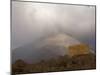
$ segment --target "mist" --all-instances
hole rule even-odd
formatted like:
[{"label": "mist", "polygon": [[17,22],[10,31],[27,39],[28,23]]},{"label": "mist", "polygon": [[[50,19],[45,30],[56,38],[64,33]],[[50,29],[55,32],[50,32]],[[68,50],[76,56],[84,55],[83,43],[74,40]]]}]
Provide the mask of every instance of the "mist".
[{"label": "mist", "polygon": [[11,49],[13,50],[22,46],[40,39],[41,38],[60,33],[65,33],[63,34],[69,35],[84,43],[86,43],[90,45],[94,50],[95,48],[95,15],[95,6],[86,6],[70,5],[54,4],[38,3],[24,2],[20,2],[12,1],[12,32],[11,30],[12,36],[11,35],[12,40],[11,45],[12,45]]}]

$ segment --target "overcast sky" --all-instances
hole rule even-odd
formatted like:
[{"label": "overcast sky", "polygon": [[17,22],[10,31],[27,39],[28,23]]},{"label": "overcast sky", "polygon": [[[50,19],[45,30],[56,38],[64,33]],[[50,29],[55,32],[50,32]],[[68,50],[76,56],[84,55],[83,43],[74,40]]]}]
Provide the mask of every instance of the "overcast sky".
[{"label": "overcast sky", "polygon": [[39,39],[39,38],[47,36],[53,34],[60,33],[64,33],[73,37],[83,42],[85,42],[89,44],[94,47],[95,47],[95,7],[93,6],[83,6],[71,5],[53,4],[38,3],[24,2],[17,2],[13,1],[12,4],[12,49],[14,49],[24,45],[28,43],[33,42]]}]

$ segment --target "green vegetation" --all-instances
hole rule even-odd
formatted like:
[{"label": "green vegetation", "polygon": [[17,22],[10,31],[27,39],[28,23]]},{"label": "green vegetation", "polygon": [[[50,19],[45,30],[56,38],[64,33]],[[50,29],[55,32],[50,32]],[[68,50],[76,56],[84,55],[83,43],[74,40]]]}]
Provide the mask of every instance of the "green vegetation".
[{"label": "green vegetation", "polygon": [[76,70],[95,69],[96,67],[96,56],[94,54],[88,53],[90,54],[84,54],[78,55],[71,57],[66,56],[68,55],[62,56],[57,57],[59,58],[46,60],[41,60],[40,62],[31,64],[25,63],[25,62],[21,60],[17,60],[16,63],[12,64],[12,73],[15,74],[20,74],[33,73],[48,72],[65,71]]}]

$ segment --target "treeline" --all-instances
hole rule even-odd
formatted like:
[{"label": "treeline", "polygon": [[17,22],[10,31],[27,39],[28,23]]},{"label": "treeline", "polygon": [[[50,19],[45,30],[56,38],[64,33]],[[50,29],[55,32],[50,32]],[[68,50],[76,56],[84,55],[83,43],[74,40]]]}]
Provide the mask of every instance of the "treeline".
[{"label": "treeline", "polygon": [[19,74],[34,73],[45,72],[49,72],[64,71],[78,70],[89,69],[95,69],[96,67],[96,56],[93,54],[84,54],[82,55],[78,55],[71,57],[71,58],[66,55],[64,56],[60,56],[57,58],[56,59],[42,60],[40,62],[31,64],[26,63],[22,60],[18,59],[20,60],[18,60],[13,64],[12,65],[12,74],[14,75],[15,74]]}]

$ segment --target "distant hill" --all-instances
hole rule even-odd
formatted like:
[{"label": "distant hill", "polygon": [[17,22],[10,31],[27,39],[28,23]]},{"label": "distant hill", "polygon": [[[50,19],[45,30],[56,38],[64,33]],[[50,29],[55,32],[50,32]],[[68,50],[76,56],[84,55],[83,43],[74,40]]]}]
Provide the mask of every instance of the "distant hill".
[{"label": "distant hill", "polygon": [[47,37],[43,39],[41,39],[37,41],[34,43],[29,44],[15,49],[13,50],[12,51],[12,62],[14,63],[16,60],[21,59],[28,63],[37,62],[43,59],[47,60],[49,58],[55,58],[59,56],[62,56],[66,54],[68,50],[67,47],[73,45],[80,44],[80,42],[74,38],[65,34],[58,34],[56,35],[52,35]]}]

